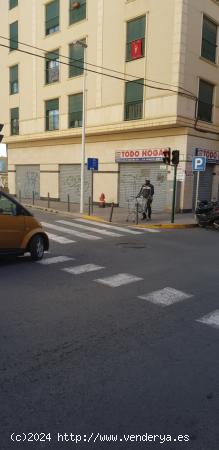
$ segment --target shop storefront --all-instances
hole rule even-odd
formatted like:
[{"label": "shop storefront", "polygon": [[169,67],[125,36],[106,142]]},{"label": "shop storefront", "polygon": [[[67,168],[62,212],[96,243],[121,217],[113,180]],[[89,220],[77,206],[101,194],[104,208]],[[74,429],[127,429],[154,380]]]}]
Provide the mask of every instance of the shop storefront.
[{"label": "shop storefront", "polygon": [[[219,151],[210,151],[205,149],[197,148],[195,152],[197,156],[206,156],[206,169],[204,172],[200,172],[199,191],[198,196],[198,200],[201,201],[207,200],[208,201],[212,200],[217,201],[219,200]],[[195,197],[196,191],[196,174],[194,177],[193,200],[193,202]]]},{"label": "shop storefront", "polygon": [[128,200],[133,199],[138,193],[142,185],[145,181],[145,178],[149,178],[155,189],[153,208],[154,212],[164,211],[169,209],[171,200],[169,193],[168,168],[163,162],[163,152],[165,148],[160,149],[150,149],[128,150],[120,151],[116,153],[116,161],[119,165],[119,206],[123,207],[127,207]]}]

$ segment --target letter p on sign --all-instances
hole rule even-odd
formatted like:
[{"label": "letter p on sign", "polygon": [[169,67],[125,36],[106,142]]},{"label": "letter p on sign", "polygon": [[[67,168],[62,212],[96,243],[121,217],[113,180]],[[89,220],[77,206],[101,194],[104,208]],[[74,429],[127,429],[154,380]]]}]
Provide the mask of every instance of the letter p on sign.
[{"label": "letter p on sign", "polygon": [[200,156],[194,156],[192,162],[192,168],[193,172],[205,171],[206,167],[206,157]]}]

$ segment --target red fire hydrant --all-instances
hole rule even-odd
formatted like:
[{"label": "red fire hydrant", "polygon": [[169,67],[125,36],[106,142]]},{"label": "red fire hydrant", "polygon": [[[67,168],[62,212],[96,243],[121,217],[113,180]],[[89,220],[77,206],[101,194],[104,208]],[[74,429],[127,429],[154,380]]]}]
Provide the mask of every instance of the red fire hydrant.
[{"label": "red fire hydrant", "polygon": [[105,206],[105,194],[103,193],[102,192],[99,198],[99,207],[100,207],[104,208]]}]

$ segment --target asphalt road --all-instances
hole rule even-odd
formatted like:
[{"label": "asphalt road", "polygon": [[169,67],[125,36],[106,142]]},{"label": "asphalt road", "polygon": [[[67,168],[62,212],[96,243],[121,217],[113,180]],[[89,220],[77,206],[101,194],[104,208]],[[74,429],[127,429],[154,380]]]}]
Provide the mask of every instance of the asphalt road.
[{"label": "asphalt road", "polygon": [[[138,236],[111,229],[117,236],[99,235],[102,239],[92,240],[48,227],[49,232],[76,242],[65,244],[51,240],[50,253],[44,258],[67,257],[62,260],[53,260],[53,264],[32,263],[28,257],[0,261],[0,302],[1,364],[0,449],[82,449],[165,449],[219,450],[219,363],[218,359],[219,327],[198,321],[219,309],[219,288],[218,265],[219,232],[199,229],[179,230],[165,230],[158,233],[143,231]],[[58,223],[57,220],[71,220],[57,215],[37,213],[41,220],[54,226],[98,236],[99,233]],[[114,441],[103,441],[105,435],[114,435]],[[124,283],[116,288],[104,283]],[[156,292],[168,287],[177,291],[169,291]],[[71,268],[74,273],[62,270]],[[84,272],[88,267],[94,271]]]}]

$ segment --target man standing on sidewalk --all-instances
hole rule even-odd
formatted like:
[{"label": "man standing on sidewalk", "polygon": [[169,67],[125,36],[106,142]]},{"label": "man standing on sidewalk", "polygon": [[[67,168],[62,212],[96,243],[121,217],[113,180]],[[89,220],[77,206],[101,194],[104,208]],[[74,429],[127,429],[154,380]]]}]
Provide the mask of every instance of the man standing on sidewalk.
[{"label": "man standing on sidewalk", "polygon": [[151,209],[151,205],[153,200],[154,190],[154,186],[151,184],[149,179],[147,178],[146,178],[144,183],[141,188],[138,195],[136,196],[138,197],[142,196],[143,198],[143,213],[142,220],[147,219],[147,212],[148,214],[148,218],[150,221],[151,217],[151,213],[152,211]]}]

